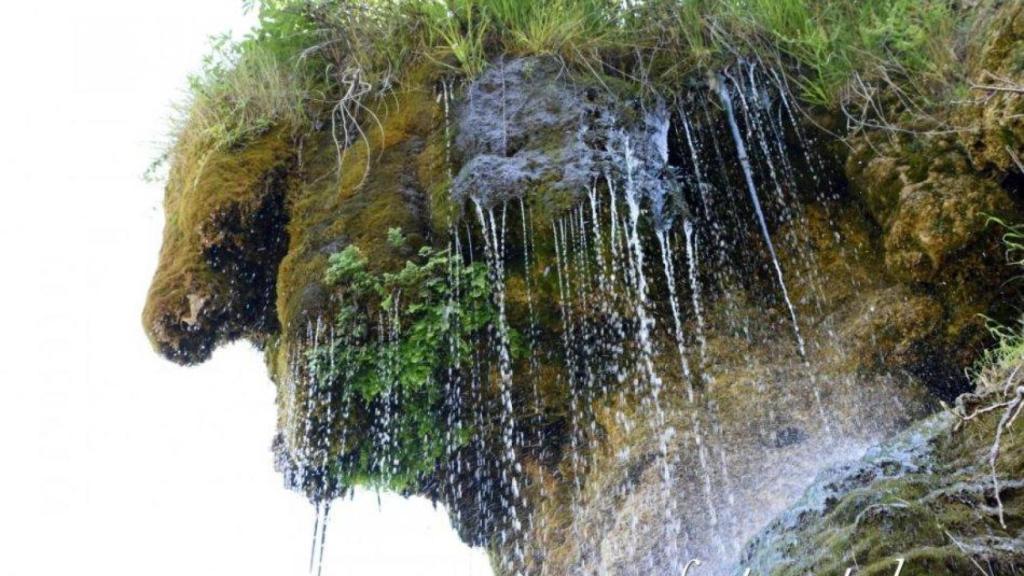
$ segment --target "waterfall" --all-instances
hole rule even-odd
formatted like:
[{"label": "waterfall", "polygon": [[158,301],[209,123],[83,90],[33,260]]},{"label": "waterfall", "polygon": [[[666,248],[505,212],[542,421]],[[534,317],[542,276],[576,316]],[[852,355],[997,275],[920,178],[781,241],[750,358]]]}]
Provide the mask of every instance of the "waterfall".
[{"label": "waterfall", "polygon": [[655,322],[649,311],[648,286],[644,269],[644,250],[639,233],[641,193],[636,182],[638,163],[627,135],[622,134],[623,162],[625,180],[624,193],[628,209],[626,236],[634,283],[634,310],[638,325],[636,337],[639,344],[639,364],[647,385],[645,398],[651,407],[658,444],[658,457],[661,468],[663,497],[667,503],[664,511],[666,524],[666,554],[675,564],[678,554],[675,548],[679,531],[674,506],[672,471],[668,456],[668,444],[676,431],[667,424],[660,397],[664,383],[654,367],[654,348],[652,338]]},{"label": "waterfall", "polygon": [[319,550],[317,558],[317,567],[316,572],[317,576],[321,576],[323,565],[323,558],[326,540],[331,502],[332,501],[328,500],[323,503],[323,513],[322,520],[320,523],[320,533]]},{"label": "waterfall", "polygon": [[692,434],[697,450],[701,472],[705,505],[713,527],[717,526],[718,520],[718,515],[714,500],[714,496],[709,465],[700,424],[699,409],[695,402],[695,393],[692,380],[692,376],[687,356],[683,326],[675,283],[675,272],[671,257],[672,251],[668,235],[665,229],[657,229],[656,233],[661,249],[664,273],[669,293],[669,301],[674,320],[676,346],[680,361],[682,373],[686,384],[688,401],[690,405],[689,413],[692,427]]},{"label": "waterfall", "polygon": [[701,295],[698,272],[697,239],[691,220],[686,219],[683,226],[688,266],[688,279],[690,287],[691,301],[697,326],[697,336],[701,361],[700,368],[703,377],[704,365],[706,361],[706,349],[707,345],[705,333],[705,323],[702,310]]},{"label": "waterfall", "polygon": [[[538,382],[540,368],[539,347],[537,343],[538,333],[538,322],[536,308],[534,301],[532,272],[533,264],[531,257],[534,247],[533,228],[529,212],[521,195],[517,200],[520,213],[523,255],[523,275],[525,285],[529,324],[527,332],[527,341],[529,349],[529,359],[528,376],[530,384],[533,414],[529,420],[529,425],[534,433],[533,437],[527,439],[524,431],[521,443],[526,450],[530,444],[541,450],[544,442],[542,433],[543,403],[540,394]],[[549,496],[542,467],[538,467],[538,477],[539,493],[537,497],[543,509]],[[527,507],[526,527],[527,533],[533,529],[535,513],[533,507]]]},{"label": "waterfall", "polygon": [[[462,434],[462,374],[459,345],[462,334],[462,320],[459,307],[461,292],[462,255],[458,235],[454,226],[449,225],[448,261],[448,298],[444,313],[444,323],[448,328],[447,340],[448,346],[448,362],[444,393],[446,410],[445,445],[445,454],[447,462],[447,481],[449,489],[454,491],[453,497],[456,501],[461,499],[461,484],[459,480],[462,470],[462,457],[456,449],[457,443]],[[453,523],[458,529],[461,525],[461,510],[457,507],[453,507]]]},{"label": "waterfall", "polygon": [[[644,269],[644,251],[639,232],[641,194],[634,181],[637,163],[627,136],[623,136],[623,152],[626,182],[624,192],[628,208],[627,242],[633,275],[635,297],[634,310],[638,323],[637,339],[640,346],[640,366],[645,377],[650,400],[655,411],[656,427],[661,430],[664,426],[665,418],[661,408],[660,399],[662,381],[653,364],[654,351],[651,334],[655,326],[654,318],[649,314],[648,287]],[[666,464],[664,472],[666,480],[670,477],[670,472]],[[660,447],[663,454],[668,451],[663,440]]]},{"label": "waterfall", "polygon": [[[390,288],[379,308],[369,308],[365,335],[329,334],[319,319],[308,327],[307,345],[332,351],[295,364],[281,401],[289,407],[283,419],[298,485],[316,505],[309,568],[321,572],[331,500],[339,490],[330,474],[354,465],[346,447],[347,428],[331,422],[369,422],[366,444],[356,455],[369,455],[371,480],[383,488],[422,480],[449,507],[454,526],[476,544],[496,547],[505,574],[533,574],[552,535],[573,537],[580,574],[597,573],[605,564],[593,534],[594,508],[608,487],[623,501],[637,496],[658,508],[626,511],[621,526],[642,546],[654,531],[662,531],[636,567],[677,573],[691,553],[724,558],[736,554],[747,530],[735,519],[749,499],[751,464],[732,452],[740,401],[729,403],[731,369],[764,332],[749,301],[757,283],[748,281],[751,261],[785,303],[800,356],[806,361],[807,349],[782,264],[797,296],[809,285],[800,250],[802,210],[794,189],[802,164],[786,151],[787,118],[794,121],[787,99],[769,96],[750,67],[739,79],[719,75],[716,90],[724,109],[712,122],[711,104],[700,94],[676,101],[670,117],[661,106],[620,126],[613,118],[595,178],[579,189],[534,197],[520,194],[476,196],[449,211],[447,250],[438,252],[432,242],[423,254],[448,254],[439,282],[447,291],[437,300],[443,336],[435,356],[445,358],[425,378],[424,387],[437,392],[443,446],[423,444],[438,451],[436,471],[408,479],[408,411],[417,395],[403,384],[415,291]],[[344,355],[350,339],[367,339],[378,355],[368,372],[381,389],[366,406],[351,407]],[[450,171],[450,114],[457,115],[451,84],[444,82],[437,95],[445,115],[445,161]],[[489,292],[482,315],[463,307],[483,285]],[[771,407],[751,418],[767,441],[775,431],[762,424]],[[758,249],[753,259],[742,250],[764,241],[772,268]],[[561,505],[569,509],[566,526],[548,521]],[[808,343],[819,344],[817,325],[807,324]],[[326,363],[330,379],[318,381],[316,361]],[[824,427],[829,425],[816,387],[814,391]],[[771,382],[751,379],[752,390],[765,390]],[[614,450],[603,451],[605,440],[618,441]],[[810,391],[794,397],[811,405]],[[771,233],[768,222],[789,225]]]},{"label": "waterfall", "polygon": [[692,383],[692,376],[687,355],[683,326],[675,281],[675,274],[669,237],[666,229],[657,229],[655,233],[660,246],[664,273],[668,290],[670,308],[673,316],[677,351],[679,356],[682,374],[687,386],[688,402],[693,403],[695,399],[694,389]]},{"label": "waterfall", "polygon": [[[739,306],[732,288],[738,284],[737,272],[728,257],[727,252],[730,248],[725,232],[726,227],[740,237],[734,243],[745,238],[747,227],[743,226],[731,204],[737,200],[732,198],[732,186],[725,184],[719,189],[711,188],[711,172],[701,169],[701,163],[697,154],[708,146],[691,134],[687,141],[698,185],[707,190],[717,191],[722,198],[716,199],[715,212],[705,214],[715,238],[717,261],[713,276],[718,283],[719,293],[729,311],[727,320],[733,332],[740,333],[750,342],[751,336],[747,316],[737,314]],[[718,174],[724,178],[727,172],[726,161],[717,133],[714,129],[709,103],[703,95],[698,94],[699,106],[706,133],[717,164]],[[684,130],[692,128],[684,110],[679,110],[683,121]],[[705,194],[709,199],[713,195]],[[723,225],[723,218],[728,222]]]},{"label": "waterfall", "polygon": [[318,537],[320,533],[321,507],[321,503],[317,502],[315,505],[315,515],[309,562],[308,572],[312,574],[314,570],[315,561],[317,557],[317,547],[320,540]]},{"label": "waterfall", "polygon": [[503,465],[502,476],[511,494],[502,493],[506,513],[512,532],[510,536],[502,526],[501,537],[503,544],[512,544],[513,562],[518,575],[525,559],[522,547],[522,526],[518,512],[521,496],[519,480],[522,470],[515,452],[516,424],[512,396],[513,376],[510,349],[509,328],[506,309],[504,255],[505,224],[504,213],[500,227],[496,220],[493,208],[484,209],[481,203],[474,201],[484,238],[497,314],[496,334],[497,338],[500,379],[501,425],[502,455]]},{"label": "waterfall", "polygon": [[[316,475],[313,479],[316,483],[311,496],[315,508],[309,567],[310,574],[321,575],[330,507],[334,495],[327,472],[332,448],[334,415],[332,398],[333,390],[329,377],[325,380],[320,369],[323,359],[317,354],[310,358],[306,380],[306,414],[303,440],[300,448],[299,485],[304,486],[308,468],[313,467]],[[336,343],[333,327],[326,345],[321,343],[324,324],[319,316],[314,327],[307,324],[307,339],[312,341],[312,350],[317,353],[323,344],[333,351]],[[328,375],[334,373],[334,357],[332,353],[327,360]]]},{"label": "waterfall", "polygon": [[570,454],[573,477],[573,508],[577,506],[581,491],[581,468],[579,460],[579,438],[580,434],[578,390],[575,351],[572,340],[574,328],[571,310],[568,305],[569,299],[567,287],[567,277],[568,273],[565,252],[565,245],[564,224],[561,220],[552,223],[556,256],[556,264],[559,292],[559,307],[562,323],[562,336],[564,349],[566,354],[568,383],[570,402]]},{"label": "waterfall", "polygon": [[799,327],[795,310],[788,293],[780,263],[771,238],[753,178],[752,169],[744,141],[737,124],[732,104],[732,99],[726,80],[720,76],[717,79],[719,95],[726,112],[727,118],[747,187],[762,234],[771,258],[777,280],[788,310],[792,326],[797,342],[799,352],[802,357],[806,357],[805,345]]},{"label": "waterfall", "polygon": [[[609,265],[605,257],[603,236],[601,232],[600,201],[595,185],[587,192],[591,216],[594,251],[597,262],[598,293],[597,297],[600,317],[605,321],[598,323],[598,343],[600,347],[598,354],[601,360],[603,375],[618,374],[620,370],[621,343],[624,337],[622,321],[614,302],[615,287],[615,278],[613,267]],[[602,382],[602,395],[607,397],[609,390],[608,377],[603,377]],[[614,254],[610,257],[614,259]]]}]

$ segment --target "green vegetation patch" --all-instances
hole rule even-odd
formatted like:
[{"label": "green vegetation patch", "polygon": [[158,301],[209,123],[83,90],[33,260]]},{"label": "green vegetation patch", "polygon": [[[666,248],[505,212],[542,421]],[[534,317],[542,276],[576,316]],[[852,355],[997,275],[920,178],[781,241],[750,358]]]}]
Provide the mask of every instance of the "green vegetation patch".
[{"label": "green vegetation patch", "polygon": [[[446,449],[456,449],[469,437],[469,429],[462,428],[452,438],[437,421],[446,413],[445,394],[447,384],[469,367],[478,336],[492,324],[494,314],[487,268],[481,263],[463,264],[459,255],[425,246],[397,272],[374,273],[361,249],[351,245],[330,257],[326,278],[338,302],[337,313],[316,344],[305,351],[304,368],[313,387],[307,393],[319,400],[312,416],[314,429],[332,439],[329,458],[332,483],[346,487],[357,485],[404,491],[417,486],[418,481],[432,472]],[[407,242],[399,229],[391,228],[388,242],[397,248]]]},{"label": "green vegetation patch", "polygon": [[214,150],[243,144],[276,124],[303,131],[316,124],[341,124],[343,147],[357,140],[373,122],[364,103],[392,92],[424,65],[456,78],[475,78],[496,58],[538,55],[552,56],[574,70],[591,74],[607,87],[626,84],[640,91],[674,95],[686,82],[743,58],[759,60],[782,72],[807,103],[835,107],[880,106],[880,93],[909,105],[934,103],[961,79],[967,35],[986,7],[956,9],[939,0],[653,0],[638,2],[596,0],[249,0],[245,6],[258,14],[258,25],[240,41],[218,38],[201,71],[191,79],[191,97],[177,120],[167,157],[173,165],[200,165]]}]

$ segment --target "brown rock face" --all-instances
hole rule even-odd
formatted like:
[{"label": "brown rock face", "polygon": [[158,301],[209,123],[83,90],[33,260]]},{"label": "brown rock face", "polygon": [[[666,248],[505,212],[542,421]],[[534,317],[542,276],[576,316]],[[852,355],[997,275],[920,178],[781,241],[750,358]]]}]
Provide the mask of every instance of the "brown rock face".
[{"label": "brown rock face", "polygon": [[1015,290],[1005,282],[1014,271],[1001,264],[1001,229],[991,218],[1014,222],[1019,210],[1007,189],[1000,185],[1007,175],[981,169],[971,161],[958,140],[943,136],[907,136],[881,141],[878,135],[864,134],[854,141],[854,148],[846,163],[846,171],[851,187],[864,202],[865,208],[878,227],[885,274],[913,295],[912,299],[926,298],[938,304],[942,311],[929,332],[928,348],[944,349],[948,366],[930,374],[941,381],[956,377],[955,373],[970,363],[988,337],[981,314],[999,316],[998,308]]},{"label": "brown rock face", "polygon": [[1024,2],[1008,2],[1003,9],[997,10],[988,21],[984,36],[984,45],[972,67],[974,71],[971,76],[973,103],[965,108],[954,121],[970,128],[959,136],[974,166],[981,170],[1006,173],[1012,171],[1023,172],[1020,155],[1024,149],[1024,47]]},{"label": "brown rock face", "polygon": [[988,216],[1009,214],[1012,206],[1005,191],[991,181],[967,175],[950,175],[930,173],[928,178],[921,182],[904,186],[900,190],[894,213],[890,217],[884,246],[887,270],[896,278],[904,282],[933,282],[944,275],[944,268],[955,266],[954,260],[993,232],[988,225]]}]

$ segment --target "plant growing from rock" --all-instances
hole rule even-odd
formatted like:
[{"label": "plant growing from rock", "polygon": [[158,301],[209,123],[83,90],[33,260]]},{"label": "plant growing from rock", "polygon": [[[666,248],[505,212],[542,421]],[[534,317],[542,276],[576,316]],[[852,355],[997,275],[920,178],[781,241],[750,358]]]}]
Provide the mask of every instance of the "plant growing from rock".
[{"label": "plant growing from rock", "polygon": [[[975,376],[979,392],[979,396],[969,395],[961,405],[960,415],[964,423],[992,411],[1002,410],[1002,415],[995,427],[993,444],[989,452],[988,462],[991,472],[994,493],[1000,525],[1006,528],[999,478],[996,467],[1000,452],[1001,442],[1004,432],[1009,431],[1024,410],[1024,374],[1020,374],[1024,366],[1024,318],[1012,326],[1001,325],[990,320],[990,330],[997,341],[997,345],[986,351],[979,361]],[[997,218],[990,218],[990,223],[995,223],[1006,229],[1003,239],[1007,262],[1015,266],[1024,266],[1024,225],[1011,225]],[[991,402],[966,414],[965,404],[976,406],[982,403],[984,398]]]},{"label": "plant growing from rock", "polygon": [[[419,480],[432,471],[452,440],[436,422],[447,410],[446,386],[453,373],[466,369],[481,332],[491,324],[493,316],[486,266],[462,263],[460,254],[424,246],[397,272],[374,273],[362,252],[353,244],[330,257],[325,281],[336,290],[337,314],[305,352],[303,369],[314,386],[309,395],[317,397],[312,412],[313,427],[332,444],[320,460],[327,462],[325,473],[332,492],[358,485],[403,492],[414,488]],[[397,249],[407,242],[399,229],[391,228],[387,240]],[[460,446],[471,432],[463,427],[453,441]],[[305,441],[315,447],[320,438]],[[309,458],[314,466],[319,465],[316,456]]]}]

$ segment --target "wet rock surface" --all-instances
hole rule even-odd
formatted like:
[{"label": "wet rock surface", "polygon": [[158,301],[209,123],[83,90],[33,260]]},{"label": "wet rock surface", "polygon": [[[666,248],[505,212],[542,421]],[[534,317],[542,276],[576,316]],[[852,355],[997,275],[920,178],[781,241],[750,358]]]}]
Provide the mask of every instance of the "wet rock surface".
[{"label": "wet rock surface", "polygon": [[574,197],[588,188],[598,175],[595,126],[599,116],[607,112],[608,102],[598,102],[595,92],[577,84],[561,64],[551,59],[523,58],[496,62],[470,85],[461,103],[456,109],[458,133],[453,142],[463,166],[453,182],[452,193],[459,202],[472,198],[486,207],[494,206],[521,196],[526,190],[546,185],[552,193]]},{"label": "wet rock surface", "polygon": [[746,546],[734,575],[751,568],[752,573],[775,576],[808,574],[840,575],[853,566],[862,574],[894,574],[898,559],[904,559],[902,574],[943,576],[975,573],[1012,574],[1024,570],[1024,535],[1020,532],[1024,516],[1023,486],[1018,475],[1024,462],[1024,436],[1018,427],[1005,436],[997,470],[1004,478],[1001,487],[1006,526],[1000,523],[994,503],[994,486],[987,462],[998,414],[956,427],[958,417],[945,412],[922,421],[890,441],[871,449],[862,459],[822,471],[797,503],[780,515]]}]

